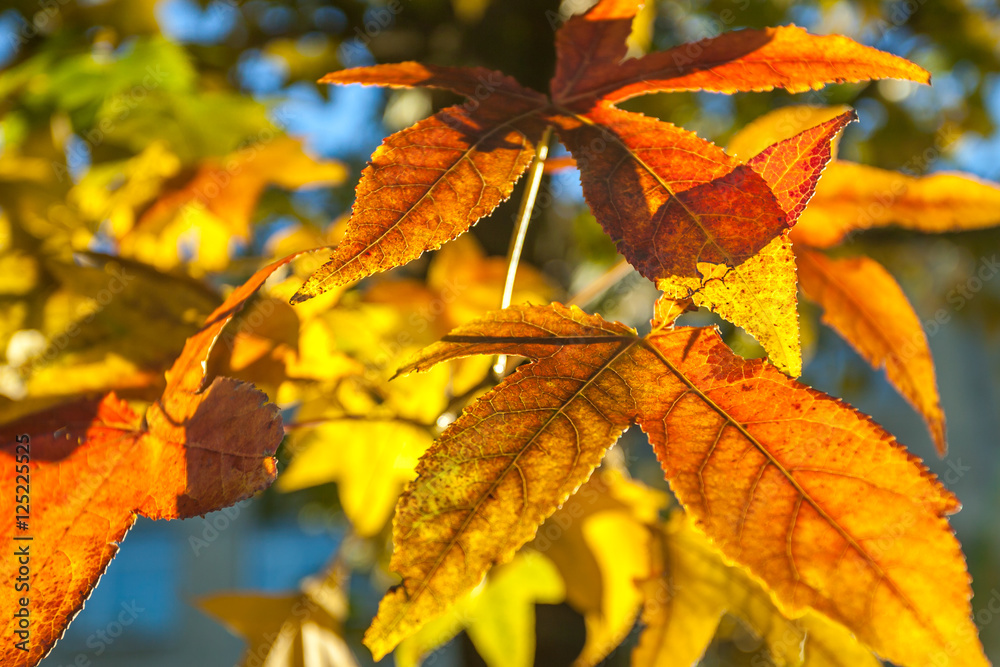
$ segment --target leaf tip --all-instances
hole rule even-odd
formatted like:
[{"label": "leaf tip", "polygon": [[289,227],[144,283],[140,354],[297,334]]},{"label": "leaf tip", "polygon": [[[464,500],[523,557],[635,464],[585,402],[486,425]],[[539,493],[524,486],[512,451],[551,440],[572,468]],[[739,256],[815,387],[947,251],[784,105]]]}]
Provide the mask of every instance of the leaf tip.
[{"label": "leaf tip", "polygon": [[314,294],[306,292],[304,288],[300,288],[289,300],[289,304],[293,306],[313,298]]}]

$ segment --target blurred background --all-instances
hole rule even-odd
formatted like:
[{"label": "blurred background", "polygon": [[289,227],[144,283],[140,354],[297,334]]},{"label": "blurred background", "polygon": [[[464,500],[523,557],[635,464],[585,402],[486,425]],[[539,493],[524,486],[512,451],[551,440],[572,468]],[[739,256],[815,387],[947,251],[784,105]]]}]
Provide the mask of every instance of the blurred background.
[{"label": "blurred background", "polygon": [[[268,0],[4,0],[0,21],[0,346],[0,414],[5,420],[73,394],[112,389],[135,400],[149,400],[180,345],[219,301],[218,290],[240,282],[269,257],[335,240],[361,170],[383,137],[458,99],[446,92],[316,85],[323,73],[346,67],[405,60],[498,68],[543,91],[554,68],[553,28],[588,2],[517,0],[272,1]],[[43,665],[226,665],[238,662],[247,644],[195,603],[221,591],[257,591],[257,600],[284,600],[334,557],[356,572],[345,585],[344,635],[361,665],[371,663],[359,640],[389,579],[377,569],[387,553],[387,512],[409,468],[396,455],[387,504],[360,530],[357,505],[372,502],[365,488],[347,491],[347,466],[313,475],[305,468],[256,499],[201,519],[157,524],[141,518],[81,614]],[[1000,7],[992,0],[650,1],[636,25],[635,48],[662,49],[731,29],[796,23],[818,34],[839,33],[914,61],[933,73],[932,87],[893,81],[835,86],[795,97],[784,93],[655,95],[628,102],[627,107],[674,122],[724,146],[736,130],[771,109],[790,104],[850,104],[860,115],[841,140],[839,157],[912,174],[956,170],[1000,180]],[[837,254],[868,254],[890,269],[925,322],[943,307],[952,318],[928,331],[948,423],[949,455],[939,460],[920,416],[839,337],[818,323],[818,309],[803,304],[804,381],[869,413],[941,475],[965,506],[951,521],[967,554],[979,611],[1000,589],[1000,280],[985,280],[961,302],[948,298],[1000,251],[1000,229],[930,236],[886,229],[854,235]],[[408,345],[391,346],[406,321],[424,323],[416,342],[433,340],[466,315],[494,307],[521,186],[509,201],[476,227],[461,256],[433,253],[350,297],[343,313],[292,322],[286,298],[317,263],[270,282],[272,298],[262,297],[250,308],[268,322],[255,332],[271,346],[224,362],[219,371],[249,377],[288,409],[285,422],[306,427],[326,409],[312,406],[345,359],[381,375]],[[539,215],[529,230],[520,294],[563,301],[599,278],[617,261],[616,251],[584,205],[577,173],[570,169],[547,177]],[[569,664],[585,641],[583,617],[564,603],[537,607],[539,664]],[[635,273],[610,286],[589,308],[640,328],[646,325],[657,292]],[[392,395],[337,396],[342,406],[396,405],[394,414],[421,423],[450,407],[429,399],[415,408],[404,405],[438,386],[413,384]],[[659,468],[636,428],[621,441],[622,461],[636,479],[666,490]],[[715,642],[705,664],[750,664],[756,647],[747,638]],[[93,303],[106,279],[109,254],[137,279],[111,304]],[[465,633],[433,656],[435,665],[483,665]],[[491,290],[449,299],[448,268],[462,285],[487,283]],[[1000,630],[986,623],[981,636],[992,659],[1000,662]],[[279,344],[307,341],[325,354],[296,349],[294,374]],[[604,664],[625,666],[635,630]],[[755,355],[753,342],[727,326],[726,334],[738,350]],[[59,332],[83,318],[83,334],[60,343]],[[304,434],[299,452],[323,433]]]}]

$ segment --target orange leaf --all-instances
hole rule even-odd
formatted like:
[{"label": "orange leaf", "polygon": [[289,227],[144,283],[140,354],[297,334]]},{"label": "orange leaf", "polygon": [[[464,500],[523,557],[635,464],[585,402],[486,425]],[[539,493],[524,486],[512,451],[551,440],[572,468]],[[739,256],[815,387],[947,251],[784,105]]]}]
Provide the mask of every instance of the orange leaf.
[{"label": "orange leaf", "polygon": [[550,100],[499,73],[479,68],[438,67],[409,62],[352,69],[327,75],[321,81],[398,87],[421,86],[445,88],[470,98],[463,106],[446,109],[386,139],[363,174],[347,234],[329,262],[308,280],[291,301],[301,303],[333,285],[342,285],[411,260],[461,234],[508,196],[531,158],[546,125],[556,126],[580,168],[586,197],[596,217],[640,273],[654,280],[676,274],[697,279],[698,261],[736,266],[763,248],[785,229],[785,216],[767,185],[754,171],[706,141],[666,123],[614,108],[611,104],[635,95],[662,90],[764,90],[779,86],[801,91],[833,81],[896,77],[927,81],[927,72],[905,60],[857,44],[845,37],[814,37],[795,27],[727,33],[717,38],[622,63],[639,0],[602,0],[582,15],[571,17],[556,33],[557,65],[550,86]]},{"label": "orange leaf", "polygon": [[[726,152],[743,160],[748,160],[770,146],[852,110],[846,105],[827,106],[807,105],[788,105],[764,114],[744,126],[731,137],[726,147]],[[837,156],[837,144],[835,139],[831,148],[833,159]]]},{"label": "orange leaf", "polygon": [[826,172],[809,207],[792,233],[793,241],[821,248],[829,247],[841,242],[852,232],[895,224],[903,228],[928,233],[938,233],[986,228],[1000,224],[1000,185],[957,173],[938,173],[920,177],[844,161],[834,161]]},{"label": "orange leaf", "polygon": [[771,188],[788,217],[788,226],[794,225],[815,193],[820,177],[832,158],[833,142],[846,125],[856,120],[858,116],[852,109],[798,133],[791,138],[776,142],[748,160],[747,164],[760,174]]},{"label": "orange leaf", "polygon": [[[587,94],[614,103],[647,93],[704,90],[725,93],[768,90],[782,88],[797,93],[820,88],[827,84],[893,78],[930,84],[930,75],[926,70],[902,58],[857,43],[849,38],[838,35],[815,36],[796,25],[757,30],[739,30],[628,61],[622,65],[614,82],[586,90]],[[571,105],[577,109],[587,102],[578,91]]]},{"label": "orange leaf", "polygon": [[938,453],[943,456],[946,452],[945,421],[939,398],[934,367],[927,339],[917,316],[895,279],[877,262],[868,258],[831,259],[818,252],[800,246],[796,253],[800,285],[805,296],[821,305],[825,310],[823,321],[832,327],[842,336],[876,369],[885,366],[887,378],[926,420]]},{"label": "orange leaf", "polygon": [[403,584],[385,598],[365,641],[378,657],[478,582],[493,563],[505,561],[588,474],[607,448],[629,424],[637,421],[648,434],[677,497],[727,557],[743,565],[770,587],[787,614],[813,608],[843,624],[883,657],[905,665],[986,664],[971,619],[970,588],[962,554],[945,517],[960,505],[919,462],[874,422],[844,404],[792,380],[764,362],[737,358],[713,330],[669,329],[661,323],[644,340],[625,327],[555,303],[548,307],[518,306],[460,328],[421,354],[404,372],[472,354],[515,354],[533,359],[470,407],[427,453],[396,511],[392,568],[403,575]]},{"label": "orange leaf", "polygon": [[[514,185],[529,164],[544,127],[535,116],[544,103],[544,97],[520,87],[511,79],[495,74],[495,84],[479,83],[479,70],[469,70],[464,81],[455,73],[465,71],[451,68],[447,86],[474,96],[466,105],[450,107],[387,138],[360,177],[349,230],[329,261],[313,275],[291,300],[295,304],[324,292],[329,286],[346,284],[409,261],[459,235],[509,196]],[[402,67],[363,68],[339,73],[338,82],[357,80],[370,84],[381,74],[381,85],[405,85],[416,78],[409,63]],[[490,86],[488,93],[476,94],[477,86]],[[437,78],[422,85],[437,85]]]},{"label": "orange leaf", "polygon": [[617,80],[619,76],[619,67],[627,54],[627,39],[632,31],[633,20],[640,8],[641,0],[607,0],[597,3],[587,13],[571,16],[556,33],[556,51],[558,55],[555,73],[550,83],[551,98],[558,104],[581,93]]},{"label": "orange leaf", "polygon": [[[119,544],[139,514],[154,519],[174,519],[202,515],[249,497],[269,486],[277,474],[273,454],[284,434],[278,409],[254,386],[228,378],[217,378],[205,389],[205,363],[223,327],[275,269],[293,259],[293,255],[266,266],[240,287],[209,317],[204,329],[187,340],[183,351],[167,374],[167,387],[161,398],[149,407],[143,419],[112,393],[99,400],[85,399],[31,415],[0,428],[0,451],[11,489],[18,453],[15,437],[26,433],[30,441],[30,508],[16,513],[26,515],[27,529],[16,527],[12,493],[4,498],[0,530],[6,543],[29,549],[30,561],[29,589],[16,591],[17,564],[10,550],[4,557],[2,604],[5,609],[15,610],[22,595],[31,600],[31,633],[27,655],[6,641],[0,653],[5,664],[34,665],[48,652],[77,613],[118,550]],[[9,614],[2,623],[6,637],[17,637],[18,619]]]},{"label": "orange leaf", "polygon": [[677,381],[673,387],[659,386],[659,401],[639,417],[677,497],[725,556],[746,567],[774,592],[784,612],[794,614],[811,607],[844,625],[884,658],[903,665],[987,665],[971,616],[969,579],[960,547],[944,517],[960,508],[957,500],[889,434],[865,416],[836,400],[795,382],[764,363],[737,358],[713,331],[680,329],[652,333],[649,343]]}]

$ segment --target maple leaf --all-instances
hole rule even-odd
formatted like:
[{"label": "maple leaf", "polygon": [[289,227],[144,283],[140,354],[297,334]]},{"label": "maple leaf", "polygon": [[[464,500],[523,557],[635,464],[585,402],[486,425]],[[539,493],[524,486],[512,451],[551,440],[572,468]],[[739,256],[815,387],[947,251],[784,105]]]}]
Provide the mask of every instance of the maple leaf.
[{"label": "maple leaf", "polygon": [[346,578],[343,568],[335,564],[319,576],[305,579],[297,592],[280,595],[246,592],[220,593],[200,598],[196,603],[201,609],[218,619],[232,632],[247,639],[248,646],[239,664],[245,667],[261,665],[281,665],[285,667],[312,667],[317,664],[326,667],[357,667],[358,663],[343,637],[343,622],[347,612],[347,601],[343,590]]},{"label": "maple leaf", "polygon": [[[142,417],[112,392],[99,399],[83,399],[33,414],[0,427],[5,441],[0,451],[9,484],[13,488],[18,435],[29,435],[31,499],[28,546],[35,568],[31,571],[32,633],[29,652],[25,654],[8,641],[0,651],[3,660],[33,666],[48,652],[77,613],[118,550],[121,541],[140,514],[151,519],[175,519],[201,515],[233,504],[266,488],[276,477],[275,451],[283,436],[279,409],[252,385],[221,376],[208,383],[204,366],[221,331],[274,270],[294,258],[294,254],[262,268],[237,289],[209,317],[204,327],[188,339],[176,361],[166,374],[166,389]],[[15,609],[19,595],[14,586],[17,569],[6,554],[1,600],[4,608]],[[5,497],[0,533],[11,545],[24,531],[15,529],[15,512]],[[2,621],[5,632],[14,637],[18,620],[12,616]]]},{"label": "maple leaf", "polygon": [[812,611],[796,618],[787,618],[773,601],[769,593],[740,568],[726,563],[707,538],[693,527],[683,513],[674,511],[664,525],[653,527],[653,576],[641,584],[644,597],[642,620],[645,626],[632,657],[632,667],[688,667],[699,662],[715,635],[724,614],[734,615],[762,640],[772,661],[777,665],[820,667],[877,667],[880,662],[843,627]]},{"label": "maple leaf", "polygon": [[958,509],[958,501],[919,463],[874,422],[839,401],[797,383],[764,361],[737,358],[713,329],[674,329],[661,320],[644,339],[625,326],[555,304],[547,307],[512,307],[460,328],[426,350],[400,372],[425,369],[441,361],[473,354],[509,354],[532,359],[464,412],[421,459],[417,476],[401,497],[393,527],[394,551],[390,568],[402,575],[402,584],[387,594],[364,640],[377,658],[475,585],[493,564],[506,561],[587,476],[628,425],[638,423],[649,437],[675,495],[722,552],[766,583],[788,614],[815,609],[847,627],[881,656],[903,665],[986,664],[971,618],[969,582],[961,550],[944,517]]},{"label": "maple leaf", "polygon": [[650,280],[678,274],[698,278],[698,261],[736,266],[756,254],[787,227],[786,215],[761,175],[712,144],[668,123],[616,108],[612,104],[643,93],[698,89],[731,92],[783,87],[797,92],[829,83],[891,77],[927,82],[930,76],[915,64],[837,36],[817,37],[795,27],[738,31],[622,63],[638,0],[602,0],[585,14],[571,17],[556,33],[557,63],[548,98],[497,72],[479,68],[441,67],[408,62],[350,69],[326,75],[321,82],[402,87],[420,86],[444,88],[469,98],[465,104],[448,108],[385,139],[361,177],[348,233],[329,261],[291,299],[299,303],[328,289],[404,263],[464,232],[506,198],[529,163],[546,126],[553,126],[580,166],[585,197],[598,220],[631,263]]},{"label": "maple leaf", "polygon": [[[824,248],[843,241],[849,233],[895,222],[906,228],[930,233],[987,227],[1000,223],[1000,187],[963,174],[936,174],[922,178],[836,160],[827,169],[808,208],[788,235],[793,242],[802,294],[825,309],[823,321],[832,327],[876,369],[885,367],[887,379],[924,418],[939,455],[947,451],[945,426],[930,349],[919,319],[897,282],[879,263],[864,257],[849,260],[829,259],[813,248]],[[779,141],[814,122],[835,115],[840,108],[810,107],[786,107],[762,116],[735,135],[729,146],[746,158],[769,141]]]},{"label": "maple leaf", "polygon": [[[796,298],[797,292],[794,255],[786,233],[782,232],[756,254],[735,267],[724,264],[699,263],[700,278],[677,276],[657,281],[657,287],[672,299],[691,298],[695,305],[707,307],[731,322],[742,327],[760,342],[774,365],[794,378],[801,373],[801,356]],[[832,143],[844,127],[857,117],[853,111],[847,111],[767,147],[746,163],[764,178],[786,214],[788,225],[794,225],[813,194],[822,173],[832,156]]]}]

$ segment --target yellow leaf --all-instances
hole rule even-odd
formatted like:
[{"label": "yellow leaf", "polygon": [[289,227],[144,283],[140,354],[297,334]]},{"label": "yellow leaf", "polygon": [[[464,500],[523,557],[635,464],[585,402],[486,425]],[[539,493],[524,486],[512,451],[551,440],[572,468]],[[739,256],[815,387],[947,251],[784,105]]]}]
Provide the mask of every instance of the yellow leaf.
[{"label": "yellow leaf", "polygon": [[109,222],[112,235],[119,239],[132,230],[136,223],[137,211],[157,197],[165,182],[179,172],[182,166],[180,161],[161,140],[149,144],[140,154],[126,160],[101,163],[92,167],[68,194],[69,201],[77,206],[81,214],[87,219],[96,223]]},{"label": "yellow leaf", "polygon": [[489,667],[531,667],[535,662],[535,618],[534,607],[535,603],[554,604],[563,601],[565,594],[564,585],[558,571],[549,559],[532,550],[526,550],[519,553],[511,562],[492,571],[485,581],[443,615],[430,622],[415,634],[400,643],[393,656],[398,667],[417,667],[429,652],[447,642],[464,628],[480,655]]},{"label": "yellow leaf", "polygon": [[363,419],[334,420],[308,429],[296,429],[291,433],[287,445],[293,456],[291,464],[279,477],[276,486],[278,490],[288,492],[333,481],[337,482],[340,501],[344,511],[357,533],[363,536],[376,535],[388,521],[404,483],[412,479],[418,458],[434,440],[428,429],[397,420],[379,421]]},{"label": "yellow leaf", "polygon": [[648,488],[639,483],[625,478],[618,472],[601,468],[554,514],[542,525],[532,545],[546,554],[555,562],[566,584],[568,603],[585,617],[586,643],[573,665],[581,667],[597,664],[624,639],[634,625],[642,603],[642,596],[635,582],[650,577],[650,537],[645,525],[656,520],[659,512],[667,503],[666,494]]},{"label": "yellow leaf", "polygon": [[769,661],[777,665],[820,667],[877,667],[879,661],[844,628],[812,611],[796,619],[785,617],[765,589],[740,568],[728,564],[704,535],[695,529],[681,512],[674,512],[666,524],[654,530],[653,559],[656,576],[642,583],[644,599],[642,620],[645,626],[633,655],[633,667],[688,667],[700,659],[716,634],[721,619],[726,612],[736,617],[764,642]]},{"label": "yellow leaf", "polygon": [[[596,351],[575,347],[559,347],[560,353],[579,354],[578,365],[537,364],[517,370],[506,382],[516,382],[524,395],[487,393],[444,432],[420,461],[417,479],[409,485],[400,500],[393,524],[394,550],[390,569],[402,575],[404,583],[383,597],[379,612],[364,639],[377,659],[391,650],[399,641],[448,608],[449,602],[475,587],[492,565],[508,561],[522,544],[533,538],[538,526],[583,483],[630,420],[613,402],[607,409],[593,408],[590,397],[580,395],[578,383],[587,381],[616,361],[636,340],[634,332],[623,325],[599,322],[576,309],[564,309],[558,315],[569,330],[608,336]],[[448,343],[438,343],[424,351],[416,364],[401,369],[402,373],[431,367],[439,350],[447,355]],[[609,379],[587,387],[627,402],[629,390]],[[491,313],[493,317],[519,317],[521,308]],[[563,438],[575,438],[576,447],[561,446]],[[556,350],[543,346],[546,357]]]},{"label": "yellow leaf", "polygon": [[675,276],[657,281],[657,287],[669,297],[675,299],[690,298],[696,305],[708,308],[727,320],[743,328],[758,341],[767,353],[770,361],[789,376],[796,377],[801,374],[801,356],[796,295],[796,277],[794,256],[786,233],[774,239],[757,254],[736,267],[719,264],[698,263],[701,279]]},{"label": "yellow leaf", "polygon": [[320,577],[305,579],[300,592],[281,595],[237,592],[216,594],[199,599],[197,603],[201,609],[220,620],[230,631],[246,640],[248,645],[240,664],[245,667],[357,667],[357,662],[343,638],[342,625],[347,609],[339,569],[334,566]]}]

